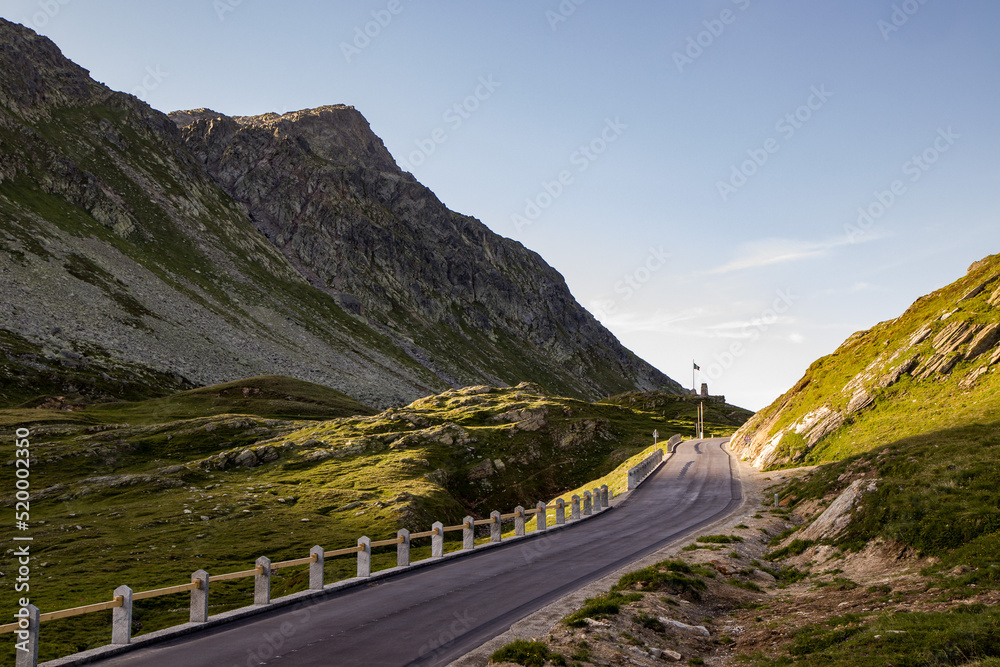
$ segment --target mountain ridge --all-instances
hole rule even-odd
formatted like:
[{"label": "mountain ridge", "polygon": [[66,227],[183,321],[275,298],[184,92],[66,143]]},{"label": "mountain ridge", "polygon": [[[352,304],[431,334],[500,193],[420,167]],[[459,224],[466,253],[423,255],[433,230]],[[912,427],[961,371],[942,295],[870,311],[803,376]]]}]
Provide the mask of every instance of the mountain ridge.
[{"label": "mountain ridge", "polygon": [[[116,92],[90,79],[88,71],[64,58],[54,43],[21,26],[0,19],[0,216],[5,221],[0,233],[0,305],[13,315],[2,327],[45,360],[68,358],[95,377],[66,384],[84,395],[108,376],[117,379],[144,364],[155,377],[178,376],[177,388],[277,373],[334,387],[373,407],[397,406],[450,387],[485,383],[503,386],[534,380],[553,392],[590,399],[637,389],[681,390],[677,384],[626,349],[574,300],[560,274],[522,245],[495,235],[477,220],[453,212],[397,165],[361,114],[344,104],[287,114],[229,118],[206,109],[167,117],[131,95]],[[30,363],[13,354],[6,365],[14,375]]]}]

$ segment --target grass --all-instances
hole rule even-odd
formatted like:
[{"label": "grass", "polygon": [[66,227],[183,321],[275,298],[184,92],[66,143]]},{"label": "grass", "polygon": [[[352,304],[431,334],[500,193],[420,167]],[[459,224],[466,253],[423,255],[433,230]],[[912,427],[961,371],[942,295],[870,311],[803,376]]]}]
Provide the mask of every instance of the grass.
[{"label": "grass", "polygon": [[791,644],[787,649],[788,656],[768,658],[760,654],[744,657],[743,661],[757,667],[774,667],[793,664],[814,665],[828,665],[832,667],[909,667],[977,664],[994,665],[1000,657],[1000,610],[985,607],[973,613],[955,613],[939,612],[915,613],[899,612],[866,618],[855,615],[835,617],[823,623],[806,625],[797,631]]},{"label": "grass", "polygon": [[743,542],[743,537],[732,535],[704,535],[696,538],[696,541],[701,543],[718,544],[722,544],[739,543]]},{"label": "grass", "polygon": [[773,561],[780,560],[787,557],[800,555],[807,549],[816,543],[815,540],[808,540],[794,539],[789,545],[771,552],[767,554],[767,559]]},{"label": "grass", "polygon": [[847,578],[838,576],[828,581],[819,581],[814,584],[814,588],[827,588],[838,591],[845,591],[852,590],[859,588],[859,584]]},{"label": "grass", "polygon": [[1000,422],[959,427],[906,438],[820,469],[807,479],[792,482],[787,489],[801,499],[817,499],[839,493],[846,485],[839,477],[846,474],[880,479],[876,491],[864,495],[854,512],[851,523],[836,539],[837,545],[857,550],[876,537],[909,545],[923,555],[940,557],[1000,531],[1000,468],[995,464],[1000,450]]},{"label": "grass", "polygon": [[567,665],[565,657],[558,653],[552,652],[546,644],[537,641],[515,640],[493,653],[491,657],[491,662],[512,662],[530,667],[543,667],[547,662],[556,665]]},{"label": "grass", "polygon": [[681,561],[671,561],[662,562],[625,575],[613,586],[612,591],[637,590],[644,592],[666,592],[681,596],[686,595],[693,599],[700,599],[700,592],[707,588],[706,583],[696,575],[707,576],[714,576],[704,567],[689,565]]},{"label": "grass", "polygon": [[773,547],[781,543],[788,537],[800,529],[800,526],[794,526],[790,528],[781,532],[773,537],[769,540],[768,545]]},{"label": "grass", "polygon": [[641,599],[642,595],[638,593],[622,593],[616,589],[605,594],[585,599],[582,607],[564,618],[563,621],[567,626],[576,628],[586,626],[586,619],[599,619],[619,614],[622,606]]},{"label": "grass", "polygon": [[[754,424],[770,423],[767,439],[785,430],[781,445],[784,449],[773,464],[779,467],[794,464],[790,458],[797,452],[803,454],[794,465],[837,461],[904,438],[972,423],[986,424],[994,421],[1000,408],[1000,373],[990,372],[980,376],[972,388],[961,384],[968,374],[982,365],[989,354],[969,361],[962,361],[947,375],[919,381],[904,373],[899,381],[882,389],[876,383],[880,377],[916,354],[924,361],[933,354],[932,339],[945,327],[956,321],[979,323],[996,322],[996,310],[986,302],[994,289],[989,288],[977,296],[962,300],[971,289],[997,273],[1000,263],[1000,254],[987,258],[959,280],[917,301],[900,317],[851,336],[836,352],[816,361],[793,388],[754,417]],[[850,416],[842,427],[822,439],[807,452],[805,442],[787,429],[808,413],[822,406],[835,410],[844,410],[853,393],[843,388],[879,358],[883,362],[860,383],[876,401],[871,407]],[[907,347],[912,336],[929,325],[932,334],[912,348]]]},{"label": "grass", "polygon": [[[505,512],[603,475],[643,451],[648,432],[664,426],[657,416],[614,405],[596,404],[545,395],[532,388],[454,390],[377,414],[332,390],[283,378],[255,378],[185,392],[144,402],[87,405],[83,411],[60,412],[66,420],[52,420],[48,411],[31,409],[2,413],[31,431],[32,470],[33,602],[44,612],[103,601],[122,583],[138,591],[183,583],[200,567],[214,574],[248,569],[261,554],[275,561],[304,557],[314,543],[330,549],[354,545],[361,534],[378,540],[393,536],[399,527],[425,531],[434,520],[456,525],[468,513],[480,518],[496,508]],[[108,643],[106,622],[99,614],[44,625],[42,660]],[[136,607],[137,632],[143,633],[185,621],[182,603],[174,596],[142,601]],[[250,604],[248,582],[231,582],[212,589],[212,613]],[[307,587],[306,567],[282,569],[273,578],[274,597]],[[355,558],[328,559],[328,581],[354,576]],[[391,546],[374,552],[374,569],[393,566],[396,552]],[[415,541],[413,560],[429,557],[430,547]],[[459,533],[448,533],[446,551],[461,548]],[[319,421],[317,415],[356,411],[362,414]],[[257,453],[249,468],[235,461],[249,450]],[[298,409],[306,419],[282,416]]]},{"label": "grass", "polygon": [[735,578],[730,579],[726,582],[736,587],[758,593],[763,593],[764,589],[754,582],[742,580]]}]

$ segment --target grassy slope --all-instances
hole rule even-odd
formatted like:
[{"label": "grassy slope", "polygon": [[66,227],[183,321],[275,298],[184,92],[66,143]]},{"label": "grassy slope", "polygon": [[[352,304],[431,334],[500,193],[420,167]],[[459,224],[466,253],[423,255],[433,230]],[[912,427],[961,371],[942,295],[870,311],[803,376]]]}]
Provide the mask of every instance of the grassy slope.
[{"label": "grassy slope", "polygon": [[[875,393],[877,403],[819,442],[804,460],[809,463],[829,461],[804,479],[789,483],[785,490],[796,504],[837,497],[855,478],[880,479],[876,491],[863,496],[846,529],[833,540],[823,540],[845,551],[858,550],[874,540],[904,545],[935,563],[922,571],[940,602],[956,604],[951,613],[920,611],[828,619],[802,628],[786,649],[789,656],[775,659],[757,657],[749,662],[760,667],[791,664],[844,666],[865,665],[1000,665],[1000,616],[994,608],[956,603],[1000,589],[1000,380],[995,370],[982,375],[971,388],[961,386],[962,379],[984,361],[960,362],[949,375],[920,382],[906,375],[897,384]],[[979,322],[996,321],[997,311],[985,303],[992,290],[962,302],[972,288],[997,272],[999,262],[996,256],[987,259],[961,280],[916,302],[903,316],[852,337],[835,354],[818,361],[787,397],[790,407],[772,433],[825,401],[833,407],[842,407],[847,397],[839,390],[878,355],[901,346],[917,330],[930,323],[936,331],[955,318]],[[882,638],[877,652],[870,649],[875,636]],[[928,342],[912,350],[927,355]]]},{"label": "grassy slope", "polygon": [[876,491],[863,496],[845,530],[834,539],[821,541],[847,552],[860,549],[873,540],[905,545],[933,563],[921,572],[927,579],[923,592],[936,594],[931,598],[950,610],[921,611],[919,606],[904,612],[851,614],[815,621],[797,630],[790,645],[783,647],[787,657],[768,658],[758,655],[745,661],[757,667],[799,664],[838,667],[920,665],[1000,665],[1000,611],[971,599],[1000,589],[1000,422],[995,421],[931,431],[895,441],[823,466],[806,477],[787,484],[783,492],[792,497],[791,508],[810,501],[834,498],[856,478],[879,479]]},{"label": "grassy slope", "polygon": [[[873,539],[893,540],[911,547],[921,555],[947,559],[958,549],[964,549],[981,541],[1000,546],[1000,427],[1000,421],[944,429],[906,438],[822,467],[803,481],[795,481],[786,489],[798,502],[838,495],[854,478],[880,478],[877,491],[864,496],[848,527],[834,543],[846,549],[856,549]],[[980,575],[1000,584],[996,554],[991,563]]]},{"label": "grassy slope", "polygon": [[[289,410],[287,395],[296,398],[304,415],[356,405],[335,392],[284,378],[258,378],[190,391],[142,403],[96,405],[80,412],[60,413],[73,421],[51,421],[45,411],[18,410],[18,424],[31,429],[34,551],[32,601],[45,611],[110,599],[110,591],[124,582],[139,591],[183,582],[199,566],[214,574],[245,569],[261,554],[275,560],[302,557],[314,543],[329,549],[353,545],[360,534],[382,540],[401,526],[424,531],[434,519],[454,523],[467,513],[477,516],[531,504],[606,473],[646,447],[654,427],[663,434],[691,432],[692,423],[609,404],[593,404],[541,394],[534,388],[456,390],[373,416],[352,416],[326,421],[276,418],[276,411]],[[107,642],[107,613],[47,623],[43,629],[43,656],[49,658]],[[183,622],[187,610],[174,596],[140,602],[137,607],[136,633]],[[212,613],[248,604],[250,583],[243,581],[213,586]],[[279,457],[248,469],[218,455],[253,448],[263,453],[270,445]],[[305,568],[290,568],[275,575],[275,595],[305,587]],[[328,578],[352,576],[354,559],[340,558],[327,563]],[[388,567],[395,556],[389,548],[375,553],[376,567]],[[489,458],[492,472],[479,478],[469,473]],[[245,414],[217,414],[221,401]],[[415,557],[426,557],[430,545],[419,545]]]},{"label": "grassy slope", "polygon": [[[950,323],[960,320],[982,323],[998,321],[1000,311],[986,303],[996,283],[974,298],[961,300],[972,288],[1000,271],[1000,255],[987,257],[958,281],[918,300],[899,318],[878,324],[870,330],[854,334],[834,353],[816,361],[794,387],[768,407],[756,414],[743,432],[749,432],[766,419],[778,417],[767,433],[767,438],[794,424],[808,413],[824,405],[836,410],[844,410],[852,396],[842,389],[880,356],[886,359],[894,350],[905,350],[889,368],[914,354],[920,354],[922,360],[931,357],[933,336]],[[959,362],[948,375],[919,381],[907,375],[886,389],[878,389],[871,380],[864,384],[875,399],[873,407],[851,415],[843,426],[827,436],[794,464],[798,465],[837,460],[904,437],[962,424],[992,421],[1000,412],[1000,398],[995,371],[983,375],[971,389],[960,388],[959,383],[968,373],[982,364],[987,354],[977,359]],[[929,324],[933,333],[920,344],[907,349],[907,341],[917,332]],[[802,438],[782,440],[786,455],[791,454]]]}]

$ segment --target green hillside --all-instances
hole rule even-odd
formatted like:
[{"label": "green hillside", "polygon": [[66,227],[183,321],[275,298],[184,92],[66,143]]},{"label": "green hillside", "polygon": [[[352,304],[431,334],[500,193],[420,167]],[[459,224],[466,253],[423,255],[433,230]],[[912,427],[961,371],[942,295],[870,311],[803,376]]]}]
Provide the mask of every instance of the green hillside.
[{"label": "green hillside", "polygon": [[[479,517],[548,499],[604,475],[652,443],[652,432],[692,434],[694,421],[609,403],[592,403],[544,394],[536,384],[510,388],[472,387],[432,396],[378,414],[333,390],[286,378],[263,377],[186,391],[140,402],[94,404],[72,411],[28,408],[0,411],[7,438],[15,426],[29,429],[32,455],[33,602],[44,611],[103,601],[122,583],[140,591],[184,582],[199,567],[216,574],[247,569],[261,554],[276,560],[303,557],[314,543],[330,549],[354,545],[361,534],[384,540],[401,527],[425,531],[436,519],[453,525],[467,514]],[[47,623],[43,627],[43,657],[47,659],[106,643],[109,612]],[[187,608],[172,596],[138,603],[136,634],[184,621]],[[223,583],[213,589],[211,614],[250,603],[248,581]],[[275,596],[305,587],[306,568],[281,569],[273,581]],[[354,559],[341,557],[326,564],[330,579],[352,576]],[[394,564],[393,549],[375,551],[377,568]],[[708,428],[722,433],[734,425],[708,421]],[[429,556],[429,546],[416,543],[415,559]]]},{"label": "green hillside", "polygon": [[753,417],[734,437],[734,449],[760,468],[837,460],[905,437],[974,423],[992,423],[1000,414],[1000,395],[996,370],[1000,354],[1000,256],[991,256],[973,265],[965,276],[952,284],[918,300],[902,316],[851,336],[836,352],[815,362],[791,390]]}]

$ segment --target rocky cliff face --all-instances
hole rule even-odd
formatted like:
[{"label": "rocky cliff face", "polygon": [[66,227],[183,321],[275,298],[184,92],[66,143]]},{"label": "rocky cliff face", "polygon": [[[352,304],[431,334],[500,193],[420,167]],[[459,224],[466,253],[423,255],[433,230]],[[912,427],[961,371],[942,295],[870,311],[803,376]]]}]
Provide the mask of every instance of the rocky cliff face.
[{"label": "rocky cliff face", "polygon": [[676,385],[626,350],[573,300],[560,276],[532,252],[447,209],[409,175],[401,172],[362,116],[348,107],[330,107],[278,117],[228,118],[205,111],[174,115],[174,121],[133,97],[107,89],[62,55],[53,43],[27,29],[0,19],[0,308],[7,314],[0,326],[18,345],[3,345],[5,374],[36,364],[31,358],[71,360],[77,373],[72,387],[85,392],[88,368],[95,386],[148,367],[151,385],[173,379],[203,384],[262,374],[283,374],[331,386],[377,407],[398,404],[459,384],[539,382],[549,390],[582,397],[605,395],[626,389]]},{"label": "rocky cliff face", "polygon": [[815,362],[795,387],[752,418],[732,437],[733,449],[759,467],[838,458],[905,435],[986,417],[996,402],[997,368],[1000,358],[1000,254],[975,263],[961,280],[915,302],[902,316],[851,336],[836,352]]},{"label": "rocky cliff face", "polygon": [[453,386],[482,381],[511,382],[538,368],[547,387],[566,393],[595,396],[624,383],[646,389],[677,385],[633,356],[573,298],[560,275],[535,254],[514,241],[496,235],[477,220],[448,210],[428,189],[400,169],[360,113],[350,106],[332,106],[286,114],[231,118],[204,109],[171,114],[182,130],[187,147],[230,196],[247,207],[252,221],[315,286],[329,293],[358,318],[399,342]]}]

